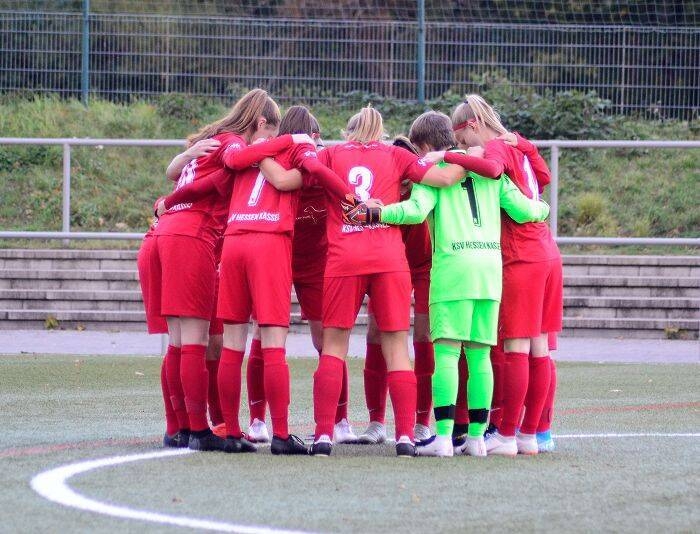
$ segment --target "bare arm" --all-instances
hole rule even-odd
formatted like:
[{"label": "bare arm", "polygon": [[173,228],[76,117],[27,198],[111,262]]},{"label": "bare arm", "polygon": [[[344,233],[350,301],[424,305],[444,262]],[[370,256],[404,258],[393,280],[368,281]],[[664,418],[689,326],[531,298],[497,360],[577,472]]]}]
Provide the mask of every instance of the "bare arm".
[{"label": "bare arm", "polygon": [[296,169],[287,170],[272,158],[265,158],[260,162],[259,167],[265,178],[271,185],[280,191],[289,191],[299,189],[302,185],[302,176],[300,171]]},{"label": "bare arm", "polygon": [[219,140],[211,138],[212,139],[204,139],[199,141],[180,154],[173,158],[166,171],[166,177],[172,181],[177,181],[183,168],[192,160],[210,154],[219,148],[221,144]]}]

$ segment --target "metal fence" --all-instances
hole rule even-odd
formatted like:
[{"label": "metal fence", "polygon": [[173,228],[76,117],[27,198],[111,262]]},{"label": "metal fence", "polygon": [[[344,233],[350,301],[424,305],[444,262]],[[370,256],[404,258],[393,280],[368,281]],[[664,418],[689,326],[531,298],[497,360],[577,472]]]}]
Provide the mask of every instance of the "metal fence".
[{"label": "metal fence", "polygon": [[[564,237],[558,235],[559,162],[561,150],[565,148],[625,148],[629,149],[652,148],[700,149],[700,141],[637,141],[546,140],[534,142],[539,148],[551,148],[550,161],[551,181],[549,188],[549,201],[551,209],[549,219],[551,232],[559,244],[588,245],[649,245],[700,246],[700,238],[644,238],[622,237]],[[142,239],[143,233],[109,232],[71,232],[70,225],[71,203],[71,146],[125,146],[158,147],[184,146],[184,142],[180,140],[97,139],[55,138],[0,138],[0,145],[59,145],[63,147],[62,217],[62,231],[0,231],[0,239],[106,239],[125,240]],[[329,146],[341,141],[326,141]]]},{"label": "metal fence", "polygon": [[461,93],[479,91],[478,75],[499,71],[518,88],[540,91],[593,90],[611,102],[613,113],[645,112],[656,117],[692,118],[700,108],[700,27],[528,24],[453,23],[428,21],[422,26],[416,21],[358,20],[304,20],[292,19],[22,12],[0,12],[0,91],[45,91],[77,98],[82,90],[114,101],[172,92],[223,98],[240,92],[241,88],[266,87],[277,99],[313,102],[357,90],[404,100],[417,99],[423,89],[425,98],[435,98],[450,89]]}]

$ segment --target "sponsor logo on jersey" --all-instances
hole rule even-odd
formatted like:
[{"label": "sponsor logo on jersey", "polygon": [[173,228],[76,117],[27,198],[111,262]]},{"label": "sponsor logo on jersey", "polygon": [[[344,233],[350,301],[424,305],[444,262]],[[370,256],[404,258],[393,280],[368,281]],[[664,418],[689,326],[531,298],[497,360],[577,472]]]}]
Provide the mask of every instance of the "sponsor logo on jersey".
[{"label": "sponsor logo on jersey", "polygon": [[166,211],[170,212],[174,212],[183,210],[188,209],[192,207],[192,203],[181,203],[173,206]]},{"label": "sponsor logo on jersey", "polygon": [[349,233],[362,232],[366,230],[371,230],[385,228],[389,228],[389,225],[381,223],[373,224],[363,226],[352,225],[344,224],[342,226],[342,233]]},{"label": "sponsor logo on jersey", "polygon": [[317,158],[317,154],[316,151],[310,150],[309,151],[305,151],[303,154],[304,157],[308,157]]},{"label": "sponsor logo on jersey", "polygon": [[452,251],[467,250],[500,250],[501,248],[500,242],[496,241],[487,242],[479,241],[452,241]]},{"label": "sponsor logo on jersey", "polygon": [[422,167],[424,167],[428,165],[428,162],[423,158],[421,158],[417,160],[417,164]]},{"label": "sponsor logo on jersey", "polygon": [[241,222],[259,221],[272,222],[278,222],[280,219],[280,213],[274,213],[268,212],[262,211],[264,212],[252,213],[232,213],[228,219],[228,223]]}]

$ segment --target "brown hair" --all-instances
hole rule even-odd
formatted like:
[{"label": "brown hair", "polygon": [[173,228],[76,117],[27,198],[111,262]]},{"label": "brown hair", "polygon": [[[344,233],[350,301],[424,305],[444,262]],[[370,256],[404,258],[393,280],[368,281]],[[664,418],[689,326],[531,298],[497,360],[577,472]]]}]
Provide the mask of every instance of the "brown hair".
[{"label": "brown hair", "polygon": [[384,134],[383,120],[381,114],[370,105],[361,109],[358,113],[351,117],[347,124],[345,134],[348,141],[353,141],[361,143],[367,143],[380,140]]},{"label": "brown hair", "polygon": [[273,99],[263,89],[253,89],[238,100],[227,115],[221,119],[203,127],[196,133],[188,137],[188,146],[192,145],[200,140],[212,137],[222,132],[231,132],[239,134],[243,134],[254,131],[259,116],[265,118],[268,124],[274,126],[280,123],[281,118],[279,108]]},{"label": "brown hair", "polygon": [[500,134],[508,133],[506,129],[502,124],[499,115],[481,96],[474,94],[465,96],[464,102],[456,107],[452,113],[452,118],[453,129],[458,130],[464,128],[469,121],[475,121],[490,128]]},{"label": "brown hair", "polygon": [[416,155],[419,155],[417,148],[413,145],[409,138],[402,135],[397,135],[392,144],[396,146],[400,147],[409,151]]},{"label": "brown hair", "polygon": [[416,118],[410,127],[409,136],[411,143],[417,146],[422,146],[426,145],[436,150],[442,150],[453,147],[457,144],[454,133],[452,129],[452,122],[448,116],[442,113],[434,111],[428,111]]},{"label": "brown hair", "polygon": [[308,108],[300,105],[296,105],[289,108],[284,115],[280,123],[279,134],[306,134],[311,135],[313,132],[314,120]]},{"label": "brown hair", "polygon": [[312,133],[315,134],[319,134],[320,136],[321,130],[320,125],[318,121],[315,117],[316,116],[311,115],[312,129]]}]

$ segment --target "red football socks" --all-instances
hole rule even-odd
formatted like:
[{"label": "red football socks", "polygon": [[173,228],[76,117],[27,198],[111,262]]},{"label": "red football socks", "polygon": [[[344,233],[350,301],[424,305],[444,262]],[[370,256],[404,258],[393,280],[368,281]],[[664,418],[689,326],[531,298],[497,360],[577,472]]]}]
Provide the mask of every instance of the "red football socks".
[{"label": "red football socks", "polygon": [[435,367],[433,344],[429,342],[413,342],[415,358],[414,372],[416,376],[417,386],[417,400],[416,423],[429,427],[432,405],[432,377]]},{"label": "red football socks", "polygon": [[493,373],[493,378],[494,384],[490,415],[490,423],[499,428],[501,423],[502,415],[503,393],[503,384],[505,360],[505,355],[501,347],[497,345],[491,348],[490,356]]},{"label": "red football socks", "polygon": [[172,406],[177,418],[180,429],[190,429],[189,417],[186,409],[181,377],[181,348],[169,344],[165,357],[166,367],[166,378]]},{"label": "red football socks", "polygon": [[221,413],[220,403],[218,391],[218,371],[219,361],[218,359],[214,360],[206,359],[206,366],[208,373],[208,406],[209,416],[213,425],[216,426],[223,422],[223,417]]},{"label": "red football socks", "polygon": [[264,422],[266,411],[266,403],[264,379],[264,362],[260,339],[253,339],[248,360],[246,372],[248,395],[248,402],[250,414],[250,424],[255,418]]},{"label": "red football socks", "polygon": [[342,384],[341,391],[335,417],[335,422],[338,423],[343,419],[347,419],[348,415],[349,387],[349,379],[347,362],[344,361]]},{"label": "red football socks", "polygon": [[529,370],[528,355],[524,353],[506,352],[504,369],[503,388],[502,420],[499,429],[499,433],[504,436],[511,437],[515,435],[516,428],[519,426],[521,414],[528,386],[529,374]]},{"label": "red football socks", "polygon": [[315,428],[315,438],[317,439],[322,435],[328,435],[332,440],[336,412],[342,386],[342,380],[344,360],[330,355],[322,354],[319,359],[318,367],[314,375],[313,395]]},{"label": "red football socks", "polygon": [[545,432],[551,429],[551,425],[553,416],[553,409],[557,384],[557,373],[555,361],[551,357],[549,358],[550,364],[550,383],[548,392],[537,429],[537,432]]},{"label": "red football socks", "polygon": [[264,364],[264,380],[265,396],[269,402],[273,434],[282,439],[289,438],[288,423],[288,413],[290,401],[290,377],[289,368],[286,361],[284,348],[262,348]]},{"label": "red football socks", "polygon": [[218,372],[218,382],[220,401],[223,419],[226,425],[226,434],[237,438],[241,437],[242,433],[240,428],[239,417],[242,373],[241,369],[244,356],[243,351],[237,351],[223,347]]},{"label": "red football socks", "polygon": [[415,373],[411,370],[393,371],[388,373],[387,380],[390,395],[394,411],[395,427],[396,431],[395,436],[397,440],[402,436],[408,436],[413,443],[414,439],[414,431],[416,408],[416,378]]},{"label": "red football socks", "polygon": [[208,374],[205,363],[206,345],[181,345],[181,364],[180,373],[185,399],[185,404],[190,424],[189,429],[195,432],[205,430],[209,428],[207,417]]},{"label": "red football socks", "polygon": [[378,422],[384,424],[385,418],[387,387],[387,370],[385,361],[380,344],[367,343],[367,345],[364,375],[364,383],[366,403],[369,414],[370,421]]},{"label": "red football socks", "polygon": [[466,433],[469,422],[467,395],[467,383],[469,375],[466,357],[462,348],[459,359],[458,368],[458,376],[459,376],[457,396],[455,408],[455,417],[454,422],[457,434]]},{"label": "red football socks", "polygon": [[550,356],[537,357],[529,356],[529,374],[528,387],[524,401],[525,413],[520,429],[522,433],[529,434],[535,434],[541,417],[543,408],[549,391],[551,372]]},{"label": "red football socks", "polygon": [[172,436],[179,431],[179,423],[171,402],[170,394],[167,382],[166,367],[166,360],[164,357],[161,367],[161,385],[164,404],[166,424],[166,433],[170,436]]}]

